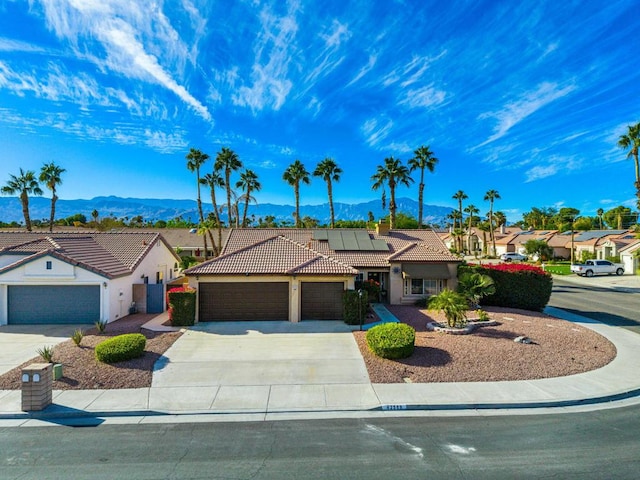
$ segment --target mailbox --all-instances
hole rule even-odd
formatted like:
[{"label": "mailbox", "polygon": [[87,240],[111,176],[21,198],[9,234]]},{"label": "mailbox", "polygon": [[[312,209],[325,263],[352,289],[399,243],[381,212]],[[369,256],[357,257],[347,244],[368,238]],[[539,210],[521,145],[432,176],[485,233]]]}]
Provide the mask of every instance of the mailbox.
[{"label": "mailbox", "polygon": [[22,411],[37,411],[42,410],[52,403],[53,367],[52,363],[36,363],[28,366],[22,369],[21,379],[22,393]]}]

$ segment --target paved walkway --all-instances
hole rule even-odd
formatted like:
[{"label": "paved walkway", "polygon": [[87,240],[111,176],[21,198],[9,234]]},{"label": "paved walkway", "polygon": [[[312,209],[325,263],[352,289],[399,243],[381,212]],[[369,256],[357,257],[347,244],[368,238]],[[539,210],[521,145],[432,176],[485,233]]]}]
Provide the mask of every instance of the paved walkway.
[{"label": "paved walkway", "polygon": [[[323,382],[277,384],[261,378],[260,370],[252,382],[249,377],[235,385],[211,383],[204,375],[202,385],[194,381],[198,372],[194,370],[187,385],[161,385],[161,376],[154,378],[153,387],[133,390],[106,390],[54,391],[53,403],[44,412],[20,412],[21,391],[0,391],[0,426],[57,424],[90,423],[260,420],[294,418],[326,418],[344,416],[411,415],[494,415],[585,410],[640,403],[640,357],[637,353],[640,343],[640,335],[618,328],[549,308],[548,313],[577,323],[594,330],[610,339],[617,347],[617,356],[609,365],[594,371],[566,377],[511,382],[432,383],[428,384],[387,384]],[[194,329],[193,335],[201,333]]]}]

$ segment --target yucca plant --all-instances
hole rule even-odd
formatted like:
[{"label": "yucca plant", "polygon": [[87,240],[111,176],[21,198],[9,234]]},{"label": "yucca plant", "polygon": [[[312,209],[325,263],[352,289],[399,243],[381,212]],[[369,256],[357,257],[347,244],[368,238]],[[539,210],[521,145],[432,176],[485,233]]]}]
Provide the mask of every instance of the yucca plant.
[{"label": "yucca plant", "polygon": [[73,333],[71,337],[72,340],[76,346],[79,346],[84,336],[84,331],[81,329],[76,329]]},{"label": "yucca plant", "polygon": [[104,333],[106,330],[107,321],[100,320],[94,323],[95,327],[99,334],[100,333]]},{"label": "yucca plant", "polygon": [[38,355],[39,355],[43,358],[45,362],[49,363],[53,363],[53,346],[46,346],[46,345],[41,348],[37,350]]}]

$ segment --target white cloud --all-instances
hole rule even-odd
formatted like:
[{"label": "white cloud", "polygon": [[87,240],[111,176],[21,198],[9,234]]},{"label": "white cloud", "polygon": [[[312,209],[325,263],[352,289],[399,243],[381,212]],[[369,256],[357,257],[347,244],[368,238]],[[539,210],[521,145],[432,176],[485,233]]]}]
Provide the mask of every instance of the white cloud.
[{"label": "white cloud", "polygon": [[548,165],[546,166],[536,166],[532,168],[525,172],[525,183],[531,182],[555,175],[559,168],[555,165]]},{"label": "white cloud", "polygon": [[545,82],[539,85],[535,90],[527,92],[515,100],[505,105],[502,110],[493,112],[486,112],[478,116],[479,119],[496,118],[497,124],[494,128],[494,133],[486,140],[475,148],[481,147],[501,138],[509,132],[509,130],[529,116],[548,104],[573,92],[578,87],[572,84],[562,87],[555,83]]},{"label": "white cloud", "polygon": [[377,55],[370,55],[367,64],[362,67],[358,72],[354,78],[346,85],[349,86],[357,82],[362,78],[370,71],[373,69],[377,62]]},{"label": "white cloud", "polygon": [[266,160],[259,163],[258,166],[264,169],[274,169],[278,167],[277,163],[271,160]]},{"label": "white cloud", "polygon": [[0,51],[13,52],[39,53],[43,53],[46,51],[44,48],[28,43],[16,40],[0,37]]},{"label": "white cloud", "polygon": [[[149,1],[107,0],[42,0],[48,26],[53,29],[58,37],[68,40],[79,58],[87,58],[96,63],[99,68],[111,70],[131,78],[140,79],[161,85],[176,95],[206,120],[210,120],[211,116],[206,107],[189,93],[172,75],[169,71],[181,72],[190,52],[156,2]],[[91,44],[95,41],[99,42],[105,53],[104,59],[87,53],[87,51],[97,51]],[[160,58],[164,62],[166,66],[161,65]]]},{"label": "white cloud", "polygon": [[445,101],[446,95],[444,91],[436,89],[432,84],[418,89],[412,89],[406,92],[406,96],[403,100],[399,102],[402,105],[406,105],[411,108],[427,108],[439,105]]},{"label": "white cloud", "polygon": [[[267,107],[277,111],[282,107],[293,85],[288,77],[290,60],[295,57],[295,39],[298,28],[296,18],[299,8],[298,2],[289,1],[286,16],[278,16],[272,13],[266,8],[259,13],[261,28],[253,48],[255,57],[250,76],[251,86],[242,85],[237,87],[237,93],[232,96],[232,102],[236,105],[249,107],[254,111],[259,111]],[[232,89],[236,86],[232,84]]]},{"label": "white cloud", "polygon": [[361,131],[365,137],[366,143],[371,147],[378,147],[380,143],[387,138],[393,127],[393,120],[384,118],[377,119],[373,118],[366,121],[364,123],[361,127]]}]

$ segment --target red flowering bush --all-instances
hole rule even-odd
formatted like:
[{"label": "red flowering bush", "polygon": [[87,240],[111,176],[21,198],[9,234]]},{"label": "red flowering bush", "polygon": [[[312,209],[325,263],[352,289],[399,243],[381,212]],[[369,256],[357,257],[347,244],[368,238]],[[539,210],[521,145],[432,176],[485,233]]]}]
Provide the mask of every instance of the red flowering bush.
[{"label": "red flowering bush", "polygon": [[169,306],[168,312],[172,325],[179,326],[184,326],[193,325],[195,322],[196,296],[196,290],[185,284],[181,287],[174,287],[167,291],[167,302]]},{"label": "red flowering bush", "polygon": [[469,265],[459,266],[458,273],[459,277],[465,272],[486,274],[494,280],[496,290],[494,294],[482,298],[482,305],[491,305],[540,311],[547,305],[551,294],[552,284],[552,276],[538,267],[526,264],[499,263],[501,264]]}]

